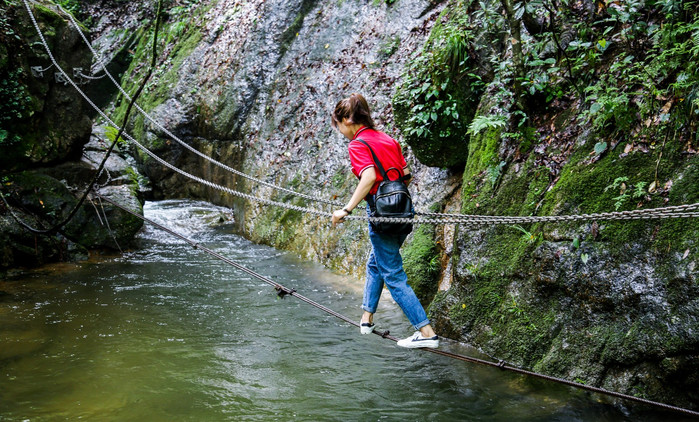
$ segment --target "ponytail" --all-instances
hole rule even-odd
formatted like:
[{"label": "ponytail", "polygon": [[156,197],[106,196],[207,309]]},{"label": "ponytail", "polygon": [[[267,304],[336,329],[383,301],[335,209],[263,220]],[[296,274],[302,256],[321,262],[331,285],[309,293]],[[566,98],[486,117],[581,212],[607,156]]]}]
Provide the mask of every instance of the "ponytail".
[{"label": "ponytail", "polygon": [[344,118],[348,118],[350,124],[359,124],[374,129],[375,125],[373,120],[371,117],[371,112],[366,100],[361,94],[353,93],[348,97],[338,102],[332,115],[332,126],[337,128],[337,123],[342,121]]}]

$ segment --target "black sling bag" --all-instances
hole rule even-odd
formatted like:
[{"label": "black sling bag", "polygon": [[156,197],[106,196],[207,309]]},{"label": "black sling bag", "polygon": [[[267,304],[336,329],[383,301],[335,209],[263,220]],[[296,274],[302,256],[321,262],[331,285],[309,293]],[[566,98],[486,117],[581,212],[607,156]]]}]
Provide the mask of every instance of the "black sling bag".
[{"label": "black sling bag", "polygon": [[[380,183],[377,191],[374,196],[368,195],[366,199],[369,204],[372,216],[377,217],[385,217],[408,218],[412,219],[414,215],[411,197],[407,187],[404,182],[410,177],[401,176],[396,180],[390,180],[380,161],[368,143],[361,139],[357,139],[369,148],[375,164],[379,171],[383,179]],[[413,228],[412,222],[402,222],[398,223],[382,222],[372,222],[371,222],[374,232],[386,234],[407,234],[411,232]]]}]

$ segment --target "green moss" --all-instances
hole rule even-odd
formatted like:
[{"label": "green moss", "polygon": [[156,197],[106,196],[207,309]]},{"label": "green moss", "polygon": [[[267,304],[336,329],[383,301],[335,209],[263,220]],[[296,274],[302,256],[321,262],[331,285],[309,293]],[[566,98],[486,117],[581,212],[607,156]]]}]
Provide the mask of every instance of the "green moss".
[{"label": "green moss", "polygon": [[440,255],[435,239],[435,227],[431,225],[420,225],[414,232],[411,242],[404,248],[403,255],[404,268],[407,275],[409,283],[423,304],[429,304],[433,298],[437,290],[441,268]]},{"label": "green moss", "polygon": [[[657,153],[634,152],[620,158],[618,152],[612,151],[594,164],[587,163],[591,154],[585,148],[581,148],[572,157],[570,163],[563,168],[559,181],[545,196],[541,211],[541,215],[562,214],[597,213],[616,211],[615,203],[622,192],[619,188],[609,188],[617,178],[623,177],[628,178],[627,187],[643,182],[648,187],[654,180],[658,157]],[[674,241],[686,245],[688,240],[698,232],[699,225],[690,219],[686,219],[681,222],[669,220],[643,220],[601,221],[602,227],[598,240],[611,242],[615,249],[630,242],[641,241],[650,241],[649,247],[665,247]],[[658,167],[658,178],[661,186],[682,168],[686,168],[685,174],[671,190],[668,196],[647,193],[641,198],[631,198],[622,204],[618,211],[636,209],[640,203],[642,208],[651,208],[699,202],[695,183],[699,182],[696,169],[696,157],[688,162],[683,157],[680,145],[668,143],[663,153],[668,163]],[[560,225],[565,228],[579,227],[579,223]]]},{"label": "green moss", "polygon": [[[190,29],[186,33],[182,34],[183,38],[169,41],[174,44],[169,52],[169,59],[156,68],[138,99],[138,103],[146,112],[150,112],[170,98],[172,89],[177,83],[180,77],[179,73],[183,63],[201,41],[202,35],[194,26],[190,25]],[[126,73],[125,91],[132,97],[142,82],[142,78],[146,73],[152,59],[152,28],[141,27],[134,38],[136,45],[130,65]],[[146,125],[145,118],[133,109],[129,119],[132,136],[141,141],[145,139]],[[123,124],[129,102],[121,96],[117,101],[118,106],[114,114],[113,120],[118,126]],[[159,52],[163,52],[164,36],[169,33],[173,25],[178,25],[178,20],[164,25],[161,30],[159,40]],[[165,140],[152,137],[146,146],[157,150],[166,146]],[[140,156],[147,161],[147,156]]]},{"label": "green moss", "polygon": [[[255,227],[254,240],[280,248],[291,248],[295,242],[303,241],[296,235],[297,227],[301,224],[304,214],[299,211],[292,210],[279,207],[271,207],[261,215],[257,217]],[[302,202],[298,197],[293,200],[287,201],[298,205]]]},{"label": "green moss", "polygon": [[44,30],[44,35],[48,37],[55,35],[55,29],[62,28],[68,25],[64,18],[52,9],[41,4],[34,4],[33,6],[37,21],[41,22],[45,25],[47,25],[52,28]]},{"label": "green moss", "polygon": [[291,45],[297,34],[302,28],[305,18],[315,5],[315,0],[303,0],[300,11],[290,26],[282,33],[280,41],[280,56],[283,56]]},{"label": "green moss", "polygon": [[423,48],[406,66],[401,85],[397,87],[395,94],[392,100],[395,121],[415,155],[421,162],[429,166],[457,168],[466,162],[466,154],[469,137],[467,133],[468,126],[477,108],[482,87],[481,80],[472,73],[476,63],[469,58],[468,46],[473,36],[468,20],[467,6],[458,0],[454,7],[446,8],[431,31],[430,36]]}]

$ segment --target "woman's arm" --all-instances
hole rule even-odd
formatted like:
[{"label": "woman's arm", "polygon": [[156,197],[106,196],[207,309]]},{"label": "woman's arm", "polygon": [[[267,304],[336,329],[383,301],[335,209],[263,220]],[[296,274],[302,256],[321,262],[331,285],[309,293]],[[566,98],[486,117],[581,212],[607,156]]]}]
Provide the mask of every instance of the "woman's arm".
[{"label": "woman's arm", "polygon": [[333,212],[332,221],[333,227],[343,220],[367,195],[376,181],[376,173],[374,167],[369,167],[362,172],[359,183],[356,188],[350,200],[344,208]]},{"label": "woman's arm", "polygon": [[411,184],[412,178],[411,173],[408,167],[406,167],[403,169],[404,173],[404,177],[407,176],[408,176],[404,182],[406,186],[409,186],[410,182]]}]

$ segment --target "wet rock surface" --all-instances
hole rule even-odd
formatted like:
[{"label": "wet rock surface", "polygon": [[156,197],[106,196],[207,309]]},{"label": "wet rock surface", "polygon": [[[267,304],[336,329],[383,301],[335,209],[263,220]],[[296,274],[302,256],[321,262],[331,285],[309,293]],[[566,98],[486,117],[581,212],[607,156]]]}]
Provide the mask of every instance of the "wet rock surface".
[{"label": "wet rock surface", "polygon": [[[26,110],[20,118],[12,118],[10,127],[3,118],[3,132],[18,139],[0,143],[3,187],[2,193],[10,206],[0,205],[2,250],[0,262],[0,274],[11,267],[31,267],[52,262],[86,259],[92,249],[116,249],[127,245],[141,226],[141,221],[112,207],[88,200],[78,209],[73,218],[56,232],[47,234],[35,233],[18,223],[12,213],[25,224],[39,230],[45,230],[64,220],[74,208],[95,175],[109,142],[102,127],[96,127],[92,136],[92,124],[88,111],[88,105],[73,87],[55,79],[56,67],[17,80],[25,93],[31,97],[31,110]],[[32,9],[55,58],[64,70],[72,77],[74,68],[89,69],[91,60],[89,49],[65,14],[51,2],[34,2]],[[132,164],[133,158],[115,153],[109,157],[97,185],[104,195],[139,213],[142,200],[147,193],[147,185]],[[28,73],[29,66],[42,64],[44,68],[51,63],[24,7],[4,6],[14,18],[12,29],[18,33],[16,50],[4,52],[9,55],[12,63]]]},{"label": "wet rock surface", "polygon": [[[696,358],[699,345],[696,241],[673,224],[600,224],[533,226],[437,227],[421,253],[408,254],[440,263],[440,286],[428,310],[440,335],[472,343],[497,358],[538,371],[620,391],[689,406],[696,406]],[[329,115],[338,100],[357,91],[368,97],[378,127],[403,142],[395,125],[391,99],[411,54],[422,47],[445,5],[424,1],[375,2],[249,1],[220,0],[192,14],[189,29],[182,33],[180,45],[165,52],[156,72],[157,87],[144,94],[143,106],[172,133],[206,155],[267,181],[317,197],[346,202],[357,183],[349,170],[346,139],[331,129]],[[429,167],[419,162],[409,147],[404,149],[415,178],[411,186],[417,209],[497,215],[554,215],[593,210],[608,211],[611,202],[603,205],[586,198],[601,196],[610,170],[589,157],[594,135],[575,123],[575,105],[561,99],[540,116],[534,116],[541,139],[528,153],[491,130],[469,141],[469,156],[464,169]],[[253,240],[291,250],[343,272],[361,277],[368,252],[365,223],[349,222],[337,230],[329,227],[329,220],[243,200],[185,179],[131,147],[142,171],[151,181],[153,198],[195,197],[234,207],[239,230]],[[307,202],[240,178],[185,150],[160,128],[141,117],[134,117],[129,128],[159,156],[189,173],[262,198],[332,211],[332,207]],[[694,164],[688,160],[676,167],[675,191],[684,197],[666,199],[686,203],[696,199]],[[606,160],[630,174],[640,166],[655,167],[655,159],[638,154]],[[477,154],[487,152],[507,164],[494,175]],[[142,73],[146,59],[130,66],[124,86],[132,86]],[[481,100],[480,114],[489,114],[494,93],[486,93]],[[481,67],[482,76],[492,72],[486,65]],[[111,31],[105,22],[101,37]],[[663,235],[673,239],[659,246]],[[500,39],[487,48],[499,48]],[[696,233],[696,225],[684,228]]]}]

